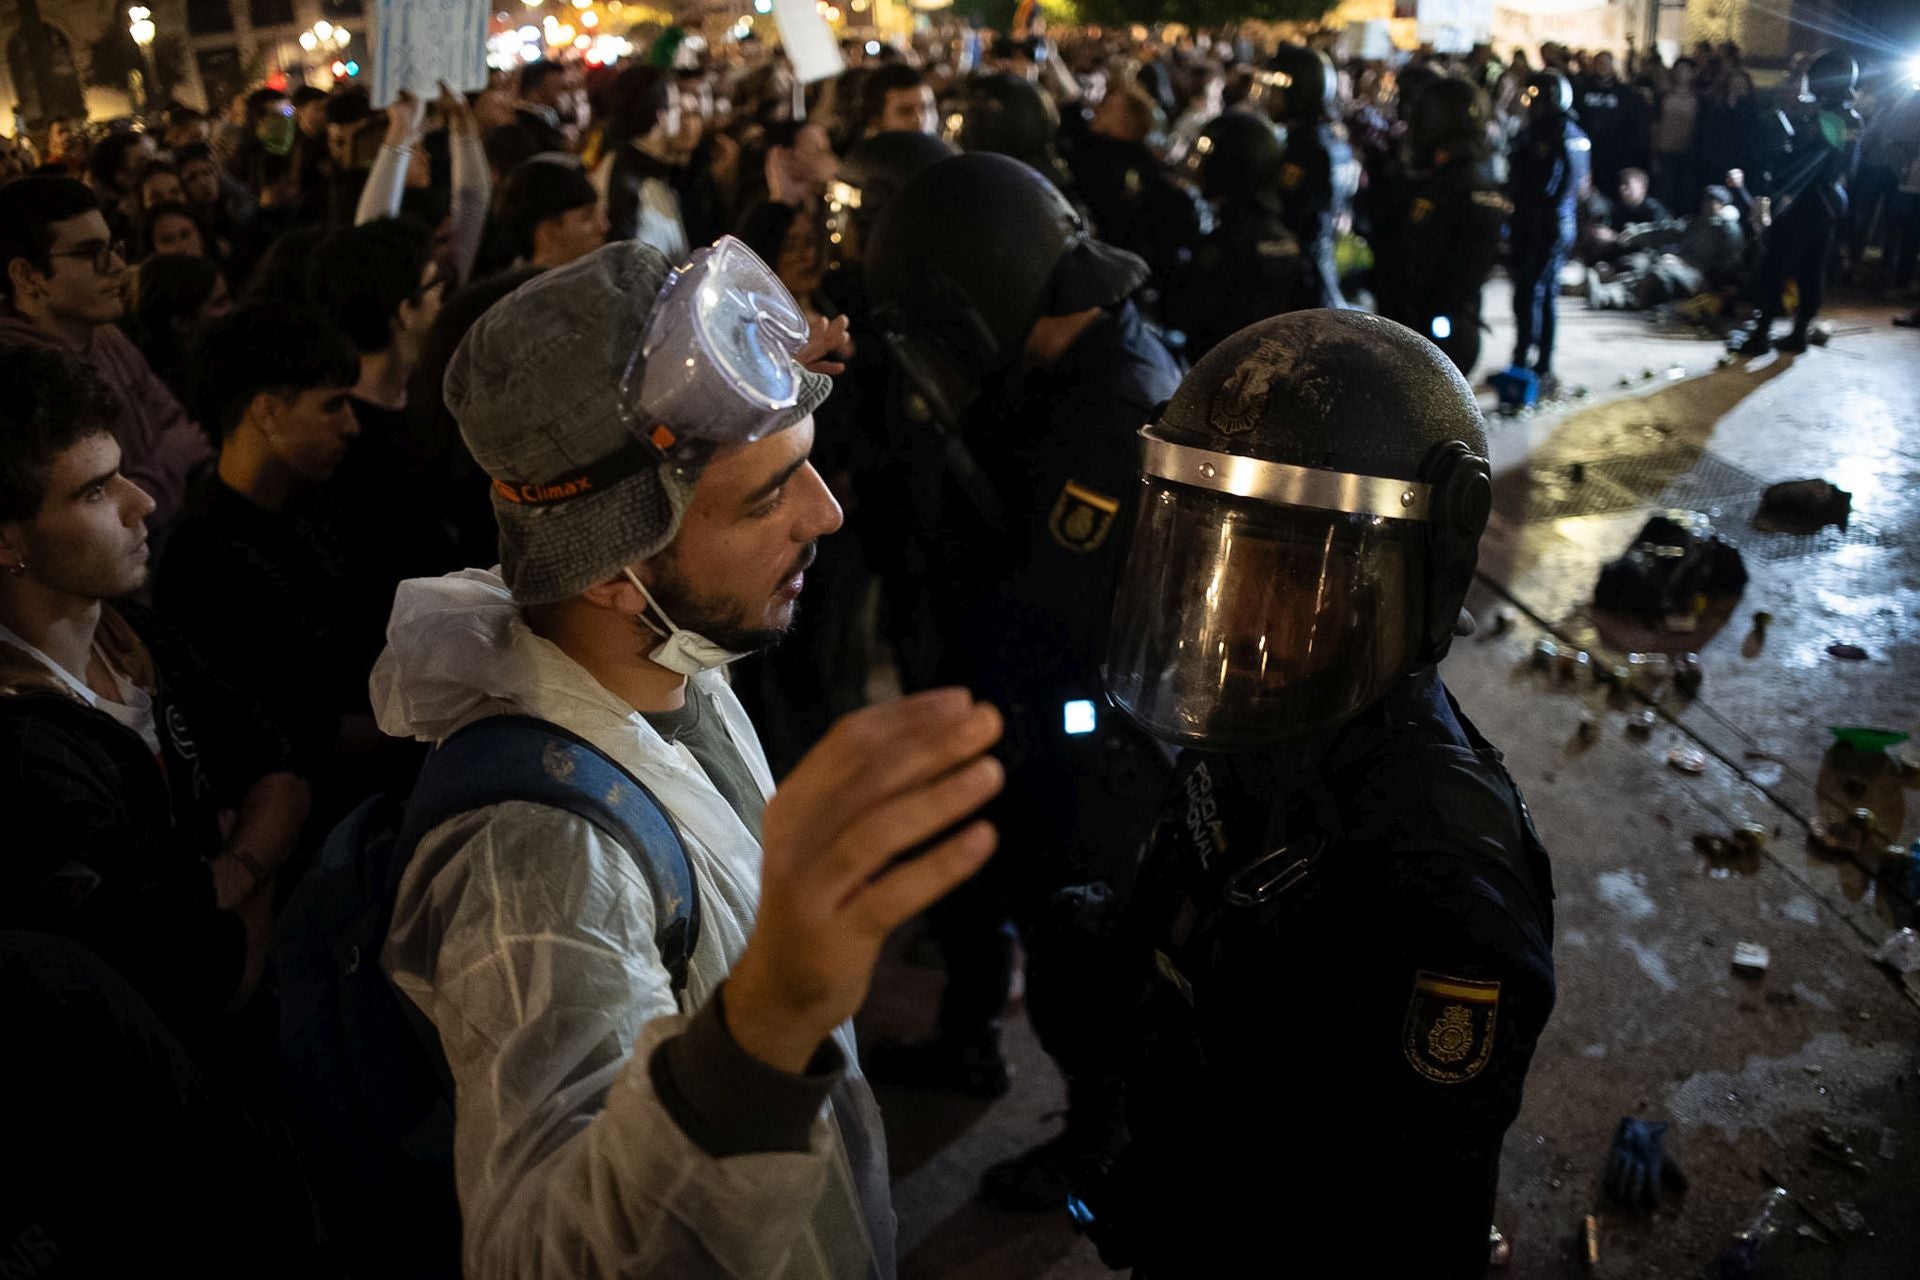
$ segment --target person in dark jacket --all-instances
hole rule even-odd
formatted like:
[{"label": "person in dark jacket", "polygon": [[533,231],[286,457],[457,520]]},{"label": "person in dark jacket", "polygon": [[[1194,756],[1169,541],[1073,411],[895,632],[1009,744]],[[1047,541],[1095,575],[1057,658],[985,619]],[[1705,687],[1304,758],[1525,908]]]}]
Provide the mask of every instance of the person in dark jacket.
[{"label": "person in dark jacket", "polygon": [[1589,175],[1590,141],[1568,116],[1573,98],[1571,86],[1561,72],[1549,70],[1535,74],[1521,98],[1529,121],[1513,144],[1510,159],[1510,181],[1513,210],[1510,227],[1510,272],[1513,278],[1516,329],[1513,366],[1526,368],[1530,358],[1546,392],[1554,386],[1552,367],[1560,270],[1575,240],[1577,198]]},{"label": "person in dark jacket", "polygon": [[570,97],[569,69],[559,61],[543,59],[526,65],[519,73],[519,99],[515,105],[512,120],[489,131],[485,140],[486,154],[502,177],[531,156],[546,152],[571,150],[570,140],[563,128],[562,109]]},{"label": "person in dark jacket", "polygon": [[920,454],[941,467],[927,514],[933,633],[946,643],[931,667],[935,683],[961,682],[1004,710],[1008,786],[994,810],[1004,848],[975,880],[936,908],[935,931],[947,956],[947,982],[933,1039],[877,1046],[870,1058],[875,1079],[994,1097],[1009,1087],[999,1036],[1019,927],[1028,947],[1028,1008],[1044,1046],[1068,1078],[1069,1118],[1060,1138],[988,1170],[982,1192],[993,1204],[1022,1210],[1058,1209],[1073,1179],[1111,1155],[1120,1136],[1120,1095],[1111,1063],[1088,1051],[1096,1039],[1077,1002],[1084,954],[1059,926],[1061,891],[1092,881],[1105,893],[1124,892],[1166,763],[1145,737],[1099,710],[1097,661],[1111,606],[1136,431],[1178,381],[1177,366],[1128,300],[1148,274],[1142,260],[1091,239],[1071,205],[1038,171],[1004,156],[970,154],[936,163],[909,182],[882,214],[867,250],[866,271],[874,318],[919,415]]},{"label": "person in dark jacket", "polygon": [[1309,304],[1310,292],[1300,245],[1283,219],[1279,179],[1284,153],[1274,128],[1263,116],[1232,109],[1206,125],[1186,162],[1202,197],[1212,206],[1212,226],[1199,244],[1190,263],[1167,293],[1165,316],[1168,328],[1183,335],[1188,358],[1198,359],[1225,337],[1256,321]]},{"label": "person in dark jacket", "polygon": [[1408,107],[1407,162],[1401,181],[1377,202],[1374,275],[1379,312],[1431,340],[1469,377],[1478,359],[1481,342],[1481,297],[1499,254],[1502,233],[1510,207],[1490,172],[1488,134],[1490,110],[1485,94],[1466,80],[1446,79],[1427,84]]},{"label": "person in dark jacket", "polygon": [[8,797],[9,854],[0,873],[0,925],[73,937],[119,970],[208,1069],[230,1062],[228,1012],[246,1005],[262,977],[273,879],[292,851],[308,809],[308,785],[291,771],[288,745],[250,703],[210,674],[170,630],[125,600],[147,580],[146,527],[154,503],[119,471],[112,391],[80,360],[49,349],[21,349],[0,362],[0,708],[0,793]]},{"label": "person in dark jacket", "polygon": [[1613,55],[1603,50],[1595,56],[1590,73],[1580,79],[1574,93],[1573,113],[1591,142],[1592,172],[1595,189],[1609,193],[1618,189],[1621,170],[1630,167],[1651,171],[1651,110],[1635,88],[1617,77]]},{"label": "person in dark jacket", "polygon": [[1087,119],[1074,110],[1063,118],[1063,132],[1073,143],[1064,156],[1074,176],[1076,189],[1090,211],[1095,229],[1102,240],[1147,260],[1154,284],[1163,290],[1190,258],[1200,235],[1199,212],[1191,196],[1175,184],[1145,140],[1154,132],[1157,107],[1151,95],[1137,84],[1111,90]]},{"label": "person in dark jacket", "polygon": [[1360,167],[1347,140],[1345,128],[1334,116],[1337,76],[1326,54],[1299,44],[1283,44],[1270,62],[1271,88],[1267,97],[1269,111],[1284,128],[1284,154],[1278,175],[1284,222],[1300,246],[1307,273],[1308,305],[1337,308],[1345,306],[1335,255],[1339,237],[1350,218],[1360,179]]},{"label": "person in dark jacket", "polygon": [[[1109,1263],[1145,1280],[1288,1275],[1303,1237],[1364,1241],[1368,1274],[1465,1279],[1485,1275],[1501,1148],[1555,996],[1551,867],[1516,786],[1436,669],[1452,642],[1492,499],[1484,422],[1470,387],[1442,353],[1400,325],[1351,311],[1305,311],[1274,318],[1230,338],[1195,366],[1143,436],[1137,504],[1103,670],[1110,700],[1131,723],[1181,751],[1129,910],[1106,929],[1108,959],[1080,996],[1107,1060],[1127,1062],[1129,1148],[1070,1205]],[[1382,1230],[1379,1205],[1395,1205],[1393,1229]]]}]

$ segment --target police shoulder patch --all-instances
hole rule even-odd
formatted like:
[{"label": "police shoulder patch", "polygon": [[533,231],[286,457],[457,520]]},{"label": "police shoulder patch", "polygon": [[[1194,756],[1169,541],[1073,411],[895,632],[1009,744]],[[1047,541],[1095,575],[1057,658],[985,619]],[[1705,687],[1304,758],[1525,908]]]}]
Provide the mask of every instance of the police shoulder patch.
[{"label": "police shoulder patch", "polygon": [[1422,1076],[1437,1083],[1456,1084],[1473,1080],[1490,1061],[1495,1033],[1501,983],[1458,978],[1422,970],[1415,974],[1403,1031],[1403,1051],[1408,1062]]},{"label": "police shoulder patch", "polygon": [[1433,213],[1435,207],[1434,202],[1424,197],[1420,197],[1413,200],[1409,214],[1409,221],[1417,226]]},{"label": "police shoulder patch", "polygon": [[1280,177],[1282,186],[1288,189],[1292,189],[1300,185],[1305,176],[1304,171],[1298,164],[1288,163],[1282,166]]},{"label": "police shoulder patch", "polygon": [[1089,553],[1099,548],[1109,533],[1119,508],[1119,501],[1068,479],[1055,503],[1049,521],[1049,533],[1058,544],[1073,552]]}]

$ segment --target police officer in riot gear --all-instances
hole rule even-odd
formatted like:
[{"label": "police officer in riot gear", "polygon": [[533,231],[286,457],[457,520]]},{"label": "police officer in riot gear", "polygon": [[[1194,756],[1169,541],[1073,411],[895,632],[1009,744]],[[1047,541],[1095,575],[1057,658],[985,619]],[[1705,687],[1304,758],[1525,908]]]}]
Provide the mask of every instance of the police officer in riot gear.
[{"label": "police officer in riot gear", "polygon": [[1512,210],[1509,243],[1516,327],[1513,367],[1534,369],[1544,390],[1551,391],[1559,273],[1575,240],[1577,201],[1589,174],[1590,142],[1570,117],[1573,95],[1571,84],[1561,72],[1549,69],[1534,74],[1520,98],[1528,120],[1512,144],[1509,167]]},{"label": "police officer in riot gear", "polygon": [[1446,353],[1463,375],[1471,375],[1481,350],[1481,294],[1497,260],[1510,205],[1491,173],[1488,130],[1491,111],[1485,93],[1468,81],[1450,77],[1426,83],[1408,105],[1402,174],[1388,185],[1376,207],[1374,234],[1375,266],[1373,276],[1378,312],[1425,335]]},{"label": "police officer in riot gear", "polygon": [[[1774,216],[1767,231],[1758,287],[1759,316],[1742,352],[1761,355],[1776,346],[1785,351],[1805,351],[1809,329],[1823,302],[1827,258],[1837,228],[1845,222],[1849,201],[1848,185],[1858,162],[1861,121],[1853,103],[1858,77],[1857,63],[1845,52],[1828,49],[1809,62],[1798,108],[1786,120],[1786,155],[1774,165]],[[1776,342],[1771,339],[1770,328],[1781,312],[1785,282],[1791,278],[1797,283],[1798,299],[1792,331]]]},{"label": "police officer in riot gear", "polygon": [[1214,216],[1190,264],[1167,293],[1166,310],[1167,327],[1184,335],[1186,356],[1196,360],[1224,338],[1258,320],[1307,305],[1308,285],[1299,245],[1282,216],[1280,180],[1284,151],[1279,137],[1265,117],[1232,109],[1207,124],[1187,157],[1186,170]]},{"label": "police officer in riot gear", "polygon": [[1006,71],[972,75],[964,83],[956,110],[948,116],[944,132],[946,140],[966,153],[985,152],[1013,157],[1043,174],[1071,199],[1074,193],[1071,173],[1058,153],[1059,112],[1051,99],[1030,81]]},{"label": "police officer in riot gear", "polygon": [[1302,44],[1281,44],[1261,82],[1266,109],[1284,128],[1284,151],[1279,177],[1285,222],[1301,246],[1308,274],[1308,305],[1331,307],[1346,306],[1340,288],[1336,251],[1339,233],[1351,215],[1352,202],[1359,185],[1359,168],[1342,125],[1335,120],[1337,76],[1327,55]]},{"label": "police officer in riot gear", "polygon": [[[1103,704],[1097,672],[1126,523],[1133,434],[1178,384],[1178,368],[1128,300],[1148,275],[1142,260],[1092,239],[1070,204],[1036,171],[1004,156],[967,154],[924,170],[889,205],[872,232],[865,268],[875,321],[919,416],[921,455],[942,467],[932,492],[915,492],[915,508],[926,513],[932,631],[944,644],[928,683],[962,683],[1003,710],[1008,783],[995,814],[1002,850],[978,877],[934,910],[934,931],[946,956],[948,979],[933,1041],[876,1047],[869,1061],[874,1078],[996,1097],[1008,1084],[998,1036],[1014,955],[1008,920],[1018,925],[1029,955],[1027,1006],[1038,1035],[1069,1081],[1067,1130],[1058,1140],[989,1171],[982,1192],[1004,1208],[1059,1208],[1072,1181],[1114,1152],[1123,1129],[1115,1064],[1089,1049],[1105,1039],[1085,1022],[1086,956],[1056,923],[1077,920],[1075,905],[1125,890],[1166,776],[1167,755]],[[1091,883],[1099,888],[1062,897],[1061,889]]]},{"label": "police officer in riot gear", "polygon": [[1143,439],[1143,473],[1108,653],[1108,693],[1131,720],[1184,751],[1122,935],[1136,944],[1138,987],[1115,986],[1116,1053],[1144,1030],[1145,1048],[1128,1085],[1131,1144],[1107,1176],[1069,1204],[1113,1266],[1135,1265],[1137,1278],[1288,1275],[1303,1236],[1364,1241],[1368,1275],[1478,1278],[1485,1268],[1502,1136],[1519,1109],[1523,1079],[1554,999],[1550,869],[1517,788],[1437,675],[1472,576],[1491,501],[1484,427],[1471,390],[1443,353],[1404,327],[1357,312],[1307,311],[1271,319],[1230,338],[1194,368]]}]

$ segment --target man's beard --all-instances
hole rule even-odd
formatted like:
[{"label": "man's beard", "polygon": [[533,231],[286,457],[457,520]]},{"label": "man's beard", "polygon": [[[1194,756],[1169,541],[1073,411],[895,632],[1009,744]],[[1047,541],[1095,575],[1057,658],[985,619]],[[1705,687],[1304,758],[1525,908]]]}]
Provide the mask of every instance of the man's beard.
[{"label": "man's beard", "polygon": [[[677,559],[671,549],[655,559],[654,566],[659,578],[647,587],[660,608],[679,628],[696,633],[729,652],[745,655],[774,649],[790,633],[799,612],[796,600],[784,626],[773,628],[747,626],[742,616],[745,610],[739,603],[695,592],[678,571]],[[807,568],[817,555],[817,541],[804,546],[791,568],[781,577],[782,584]],[[637,621],[650,642],[661,638],[643,618]]]}]

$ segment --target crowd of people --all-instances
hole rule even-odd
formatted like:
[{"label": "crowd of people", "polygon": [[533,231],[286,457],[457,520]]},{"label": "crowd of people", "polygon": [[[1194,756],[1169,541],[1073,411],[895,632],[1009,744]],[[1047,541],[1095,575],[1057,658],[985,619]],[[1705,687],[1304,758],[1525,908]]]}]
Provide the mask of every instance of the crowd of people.
[{"label": "crowd of people", "polygon": [[[478,91],[373,105],[361,87],[252,89],[217,118],[185,107],[90,140],[65,121],[0,153],[0,759],[13,851],[0,884],[0,975],[29,1055],[6,1068],[43,1180],[0,1218],[22,1247],[99,1260],[194,1255],[211,1274],[525,1273],[892,1275],[884,1147],[849,1028],[887,931],[929,907],[948,981],[932,1038],[870,1047],[865,1069],[894,1083],[996,1098],[1009,1087],[999,1028],[1019,956],[1036,1027],[1070,1083],[1066,1132],[988,1173],[984,1194],[1010,1209],[1077,1209],[1114,1264],[1187,1275],[1176,1228],[1113,1233],[1104,1215],[1220,1221],[1228,1275],[1261,1211],[1208,1178],[1153,1191],[1165,1169],[1216,1156],[1126,1075],[1128,991],[1101,998],[1117,936],[1136,879],[1191,904],[1203,891],[1139,856],[1171,787],[1199,840],[1261,842],[1276,770],[1170,763],[1165,742],[1229,746],[1245,707],[1111,715],[1099,674],[1128,545],[1177,532],[1133,511],[1135,432],[1162,414],[1161,476],[1206,488],[1178,455],[1211,450],[1393,486],[1392,508],[1333,507],[1356,523],[1273,536],[1286,555],[1348,553],[1353,616],[1272,609],[1261,644],[1405,610],[1320,699],[1247,686],[1317,734],[1365,723],[1341,756],[1412,769],[1420,749],[1461,752],[1497,815],[1504,860],[1396,881],[1415,994],[1376,956],[1387,1056],[1350,1065],[1423,1165],[1380,1177],[1421,1208],[1405,1234],[1445,1269],[1483,1257],[1499,1148],[1552,996],[1546,863],[1505,772],[1436,678],[1486,515],[1483,434],[1464,378],[1480,370],[1486,286],[1502,263],[1513,284],[1517,366],[1550,389],[1562,291],[1602,308],[1681,304],[1764,348],[1792,281],[1795,345],[1807,342],[1831,259],[1857,282],[1909,289],[1920,240],[1920,113],[1911,90],[1823,54],[1762,93],[1730,44],[1674,60],[1562,49],[1338,64],[1307,44],[1076,35],[847,45],[848,70],[810,85],[752,42],[711,49],[674,38],[624,68],[538,60]],[[353,1080],[357,1049],[320,1064],[325,983],[294,963],[340,871],[388,849],[350,965],[399,991],[389,1021],[429,1041],[421,1104],[402,1125],[425,1184],[333,1142],[375,1123],[314,1081]],[[644,783],[639,815],[564,787],[563,751]],[[448,767],[461,734],[503,713],[550,727]],[[1430,904],[1474,875],[1506,877],[1472,920],[1437,928]],[[1364,531],[1427,504],[1450,524],[1416,552]],[[1292,997],[1372,1050],[1361,1012]],[[1203,947],[1167,948],[1161,968],[1206,983]],[[911,697],[868,706],[883,653]],[[131,1226],[101,1234],[93,1206],[112,1194]],[[96,1154],[110,1145],[125,1194],[100,1189]],[[1291,1202],[1319,1204],[1330,1178],[1289,1181]],[[1362,401],[1379,437],[1333,430]],[[1218,1031],[1188,986],[1195,1044]]]}]

